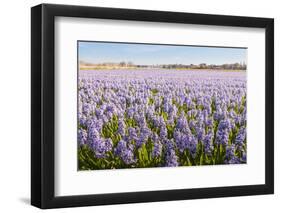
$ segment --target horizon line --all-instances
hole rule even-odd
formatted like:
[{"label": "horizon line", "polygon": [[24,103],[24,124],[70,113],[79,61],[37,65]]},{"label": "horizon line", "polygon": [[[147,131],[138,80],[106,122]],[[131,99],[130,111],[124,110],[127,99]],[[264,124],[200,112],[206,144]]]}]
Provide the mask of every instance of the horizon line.
[{"label": "horizon line", "polygon": [[113,62],[108,61],[95,63],[86,61],[84,60],[79,60],[79,64],[81,63],[94,65],[109,64],[117,64],[124,63],[128,64],[131,63],[133,65],[145,65],[149,66],[162,65],[182,65],[186,66],[191,65],[199,65],[203,64],[208,65],[220,66],[224,65],[239,64],[247,65],[248,64],[244,61],[229,63],[223,63],[219,64],[209,63],[201,62],[203,63],[191,63],[187,64],[181,63],[163,63],[147,64],[143,64],[135,63],[131,61],[127,61],[123,60],[116,62],[111,61]]}]

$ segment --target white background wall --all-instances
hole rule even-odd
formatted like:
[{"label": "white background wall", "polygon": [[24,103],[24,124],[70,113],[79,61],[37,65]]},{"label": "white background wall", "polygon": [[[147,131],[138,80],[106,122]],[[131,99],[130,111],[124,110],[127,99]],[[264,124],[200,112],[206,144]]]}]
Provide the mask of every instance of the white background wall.
[{"label": "white background wall", "polygon": [[[23,1],[1,1],[0,14],[0,44],[0,64],[0,92],[1,96],[0,113],[0,131],[1,135],[0,164],[0,212],[38,212],[39,210],[29,205],[30,189],[30,7],[43,2],[35,0]],[[261,1],[257,0],[253,1],[239,0],[232,1],[218,0],[194,0],[190,1],[186,0],[134,0],[127,0],[119,1],[109,0],[105,1],[99,0],[83,0],[77,1],[73,0],[45,1],[45,3],[50,3],[113,7],[119,7],[140,9],[163,10],[200,13],[267,17],[275,18],[275,133],[275,195],[256,196],[229,198],[212,199],[135,204],[105,206],[50,210],[52,212],[113,212],[146,212],[150,211],[169,212],[229,212],[273,212],[281,208],[281,170],[280,166],[281,158],[279,151],[281,147],[280,142],[281,114],[281,88],[280,84],[281,78],[280,70],[281,66],[279,59],[281,52],[280,40],[281,36],[281,17],[279,1],[267,0]]]}]

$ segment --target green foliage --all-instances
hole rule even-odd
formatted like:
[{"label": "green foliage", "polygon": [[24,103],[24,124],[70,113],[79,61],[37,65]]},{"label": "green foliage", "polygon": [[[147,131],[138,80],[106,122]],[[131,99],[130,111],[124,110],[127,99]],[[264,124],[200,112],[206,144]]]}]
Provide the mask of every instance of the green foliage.
[{"label": "green foliage", "polygon": [[159,92],[158,89],[151,89],[151,93],[154,95],[155,95]]},{"label": "green foliage", "polygon": [[[94,154],[89,147],[85,145],[86,146],[80,146],[78,149],[78,169],[81,170],[85,170],[104,169],[110,169],[114,168],[114,161],[110,161],[107,159],[100,159],[96,158]],[[110,159],[110,154],[108,158]]]}]

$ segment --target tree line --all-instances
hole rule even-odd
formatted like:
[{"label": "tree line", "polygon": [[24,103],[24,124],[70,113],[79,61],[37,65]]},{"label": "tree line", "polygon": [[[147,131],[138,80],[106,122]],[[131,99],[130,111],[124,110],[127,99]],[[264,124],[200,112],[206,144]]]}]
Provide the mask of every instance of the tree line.
[{"label": "tree line", "polygon": [[148,65],[134,64],[134,63],[129,61],[129,62],[122,61],[118,63],[108,62],[95,64],[91,63],[88,63],[80,61],[80,65],[88,66],[103,67],[118,67],[127,68],[125,67],[132,68],[152,68],[173,69],[204,69],[225,70],[246,70],[247,66],[245,62],[241,63],[227,63],[218,65],[216,64],[208,64],[204,63],[196,64],[164,64]]}]

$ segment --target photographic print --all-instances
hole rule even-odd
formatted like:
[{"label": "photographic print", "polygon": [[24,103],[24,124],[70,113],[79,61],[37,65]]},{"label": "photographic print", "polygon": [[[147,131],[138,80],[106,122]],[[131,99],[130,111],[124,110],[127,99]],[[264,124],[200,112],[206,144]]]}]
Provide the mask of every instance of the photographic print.
[{"label": "photographic print", "polygon": [[78,165],[78,170],[163,167],[194,166],[230,164],[243,164],[247,162],[247,142],[246,138],[247,122],[247,67],[246,63],[247,53],[247,48],[146,44],[84,41],[78,41]]},{"label": "photographic print", "polygon": [[31,204],[42,209],[85,206],[211,198],[274,194],[274,19],[270,18],[160,11],[50,4],[40,4],[31,8]]}]

